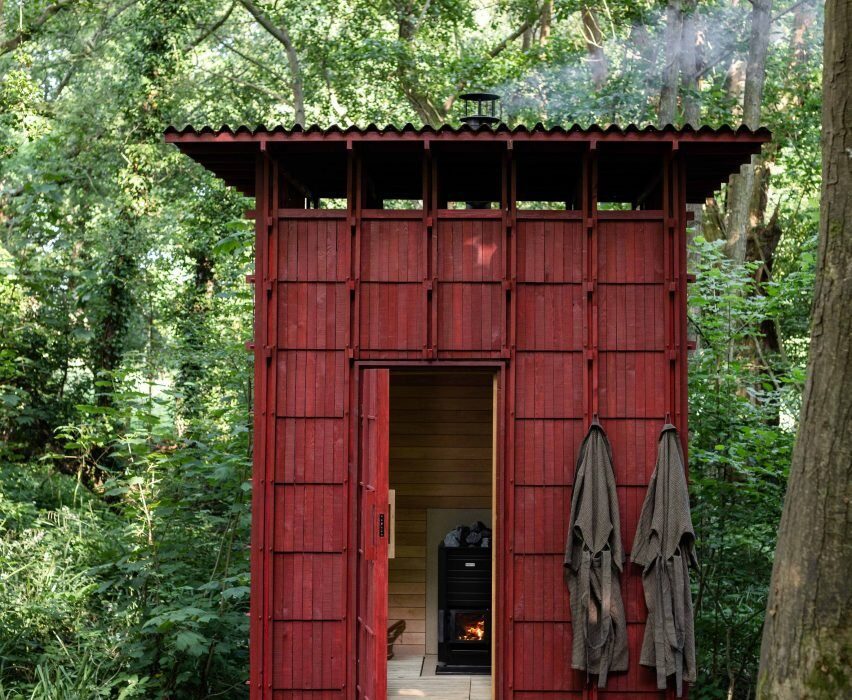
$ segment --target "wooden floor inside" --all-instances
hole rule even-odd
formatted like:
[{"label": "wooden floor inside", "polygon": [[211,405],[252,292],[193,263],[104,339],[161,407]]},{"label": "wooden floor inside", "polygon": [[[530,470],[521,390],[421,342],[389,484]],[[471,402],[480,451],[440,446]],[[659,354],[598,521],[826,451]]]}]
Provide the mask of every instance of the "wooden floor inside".
[{"label": "wooden floor inside", "polygon": [[491,676],[484,675],[472,676],[435,676],[437,657],[432,655],[416,656],[411,655],[395,658],[388,661],[388,698],[428,698],[432,700],[491,700],[492,696]]}]

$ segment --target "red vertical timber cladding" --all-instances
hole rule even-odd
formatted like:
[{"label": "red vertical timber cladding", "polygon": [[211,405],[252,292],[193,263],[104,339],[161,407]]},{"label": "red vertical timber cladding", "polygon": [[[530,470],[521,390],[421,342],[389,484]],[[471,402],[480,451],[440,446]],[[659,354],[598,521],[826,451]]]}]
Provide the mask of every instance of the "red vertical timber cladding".
[{"label": "red vertical timber cladding", "polygon": [[276,419],[274,514],[272,533],[274,555],[271,611],[275,621],[271,636],[274,698],[342,698],[345,680],[346,636],[346,530],[340,526],[346,520],[346,426],[344,412],[348,387],[345,352],[350,334],[350,308],[347,284],[350,266],[349,231],[344,213],[323,212],[323,217],[291,215],[278,226],[277,292]]},{"label": "red vertical timber cladding", "polygon": [[501,319],[504,312],[503,299],[503,226],[497,212],[479,212],[466,211],[458,213],[443,213],[437,221],[437,274],[438,284],[436,292],[439,355],[454,351],[463,351],[469,356],[480,357],[484,354],[499,352],[503,344]]},{"label": "red vertical timber cladding", "polygon": [[426,291],[423,285],[426,267],[426,237],[421,219],[368,219],[365,213],[361,229],[359,346],[364,350],[422,350],[426,343]]},{"label": "red vertical timber cladding", "polygon": [[[621,534],[625,550],[629,552],[656,457],[656,443],[667,409],[666,388],[671,380],[666,355],[666,291],[664,285],[664,265],[666,240],[663,213],[601,212],[598,227],[598,275],[599,403],[601,420],[611,441],[621,517]],[[628,563],[622,578],[622,590],[628,624],[631,660],[628,673],[612,675],[607,689],[616,695],[630,697],[633,691],[654,692],[656,688],[654,673],[638,663],[646,614],[640,569]]]},{"label": "red vertical timber cladding", "polygon": [[[269,557],[253,557],[253,575],[268,583],[261,609],[266,629],[253,619],[253,654],[265,641],[263,678],[253,670],[252,681],[263,682],[263,698],[321,700],[348,696],[346,662],[356,651],[347,647],[354,611],[352,558],[346,550],[354,535],[340,526],[355,509],[350,484],[352,367],[346,356],[394,359],[430,358],[478,360],[508,358],[500,407],[507,419],[499,456],[505,476],[497,492],[500,499],[498,604],[504,612],[499,622],[495,685],[501,698],[551,700],[581,697],[586,675],[570,669],[571,619],[562,566],[576,454],[586,428],[585,414],[597,406],[613,446],[625,546],[629,548],[656,453],[656,438],[670,400],[684,391],[683,362],[673,363],[665,351],[683,332],[670,313],[666,272],[679,283],[685,259],[673,248],[679,237],[666,238],[666,224],[682,215],[680,202],[671,198],[669,220],[654,212],[516,212],[510,198],[506,212],[469,211],[361,212],[356,199],[353,212],[285,211],[276,233],[266,244],[271,258],[264,263],[258,247],[258,310],[263,318],[257,336],[264,399],[257,406],[273,418],[259,424],[258,441],[275,460],[254,470],[266,477],[267,495],[254,515],[267,524],[253,534]],[[602,698],[657,697],[653,674],[637,664],[645,612],[639,573],[628,565],[623,582],[632,658],[628,674],[613,674]],[[673,306],[684,303],[680,285]],[[686,420],[682,410],[676,418],[683,429]]]},{"label": "red vertical timber cladding", "polygon": [[515,419],[508,429],[514,430],[513,599],[512,689],[514,698],[575,697],[571,692],[581,690],[586,676],[571,669],[571,635],[569,601],[563,578],[563,558],[576,453],[583,436],[583,301],[582,296],[583,228],[576,212],[540,213],[517,212],[517,311],[515,325]]}]

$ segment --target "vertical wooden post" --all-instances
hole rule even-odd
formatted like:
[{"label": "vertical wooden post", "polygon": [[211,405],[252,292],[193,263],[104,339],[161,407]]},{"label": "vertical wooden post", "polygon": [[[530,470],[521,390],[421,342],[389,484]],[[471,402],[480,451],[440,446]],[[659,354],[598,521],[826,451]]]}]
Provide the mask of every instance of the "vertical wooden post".
[{"label": "vertical wooden post", "polygon": [[[354,365],[354,342],[359,330],[355,310],[355,281],[358,276],[355,251],[359,240],[358,232],[360,227],[356,222],[356,161],[354,145],[351,139],[346,142],[347,154],[347,222],[349,229],[347,258],[348,266],[346,283],[349,306],[349,327],[346,345],[346,385],[344,393],[344,424],[346,432],[344,447],[346,470],[346,513],[347,531],[345,559],[347,563],[346,580],[346,604],[345,611],[346,659],[355,659],[357,652],[356,626],[353,622],[357,614],[357,580],[358,514],[357,503],[358,493],[357,462],[357,410],[352,410],[357,404],[357,371]],[[353,696],[356,682],[356,664],[346,663],[344,696]]]},{"label": "vertical wooden post", "polygon": [[265,341],[265,297],[263,281],[266,262],[268,201],[267,184],[267,160],[263,152],[256,155],[255,174],[255,297],[254,320],[254,388],[255,394],[253,424],[252,517],[250,563],[251,585],[250,616],[250,696],[252,700],[260,700],[263,696],[264,664],[264,646],[270,643],[264,621],[264,564],[266,485],[264,444],[265,432],[265,363],[263,359],[263,348]]},{"label": "vertical wooden post", "polygon": [[423,199],[423,219],[425,240],[426,262],[424,269],[424,287],[426,291],[426,335],[423,356],[427,359],[437,359],[437,328],[438,310],[436,300],[438,281],[437,276],[438,246],[436,228],[437,224],[436,217],[437,199],[436,201],[437,179],[436,166],[430,140],[424,139],[422,195]]},{"label": "vertical wooden post", "polygon": [[582,207],[584,228],[583,247],[584,353],[584,424],[586,428],[599,412],[598,301],[597,287],[598,261],[597,167],[598,155],[596,140],[590,140],[588,150],[583,157],[583,203]]},{"label": "vertical wooden post", "polygon": [[[264,315],[263,322],[266,328],[263,349],[263,361],[266,373],[265,391],[265,434],[264,438],[266,495],[265,523],[264,527],[267,537],[265,541],[264,590],[264,621],[267,640],[273,639],[273,570],[274,526],[276,517],[283,517],[280,513],[276,515],[274,507],[274,482],[276,425],[277,371],[278,366],[277,349],[277,287],[278,191],[278,163],[267,154],[268,170],[267,235],[263,279]],[[273,664],[273,653],[272,644],[266,644],[264,650],[264,691],[267,697],[272,698]]]},{"label": "vertical wooden post", "polygon": [[514,668],[511,651],[514,647],[515,623],[514,617],[515,515],[515,418],[517,363],[516,359],[517,307],[517,246],[516,213],[516,165],[511,144],[509,141],[502,157],[501,206],[502,214],[503,281],[504,289],[503,302],[506,308],[503,317],[504,330],[502,354],[509,360],[503,375],[505,414],[505,451],[503,477],[504,499],[496,541],[500,543],[502,556],[497,571],[502,596],[500,646],[496,669],[504,670],[492,673],[496,698],[512,698],[514,694]]}]

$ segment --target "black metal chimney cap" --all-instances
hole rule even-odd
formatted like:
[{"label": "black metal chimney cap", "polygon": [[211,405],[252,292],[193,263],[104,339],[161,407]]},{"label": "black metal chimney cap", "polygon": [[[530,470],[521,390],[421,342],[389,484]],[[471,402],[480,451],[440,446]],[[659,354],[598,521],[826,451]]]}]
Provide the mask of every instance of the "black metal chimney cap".
[{"label": "black metal chimney cap", "polygon": [[495,101],[500,100],[500,95],[492,93],[480,92],[470,92],[459,95],[459,98],[466,101]]},{"label": "black metal chimney cap", "polygon": [[[498,110],[499,95],[486,92],[470,92],[459,95],[460,99],[464,101],[465,113],[459,120],[475,129],[483,125],[490,125],[499,124],[502,120],[502,105],[499,105],[499,115]],[[473,114],[470,113],[473,107]]]}]

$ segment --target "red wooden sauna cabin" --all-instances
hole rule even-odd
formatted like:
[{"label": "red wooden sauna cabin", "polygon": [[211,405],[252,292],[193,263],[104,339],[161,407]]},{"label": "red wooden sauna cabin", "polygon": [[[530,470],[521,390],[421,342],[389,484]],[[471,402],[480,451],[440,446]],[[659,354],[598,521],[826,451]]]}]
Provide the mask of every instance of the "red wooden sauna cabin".
[{"label": "red wooden sauna cabin", "polygon": [[449,529],[481,520],[492,531],[476,562],[443,562],[450,572],[486,566],[476,585],[490,591],[475,633],[454,639],[488,643],[485,665],[494,699],[659,698],[654,671],[638,664],[646,612],[639,568],[626,563],[622,583],[630,653],[629,671],[611,674],[605,690],[598,690],[571,666],[571,625],[563,560],[578,445],[596,414],[611,440],[624,546],[629,549],[656,456],[656,440],[668,414],[685,442],[687,433],[687,203],[701,203],[771,138],[766,129],[533,128],[467,124],[459,128],[311,128],[167,130],[165,140],[256,201],[255,443],[251,557],[250,687],[252,700],[375,700],[388,695],[386,628],[400,619],[407,624],[394,645],[394,660],[433,658],[454,623],[437,595],[439,547]]}]

